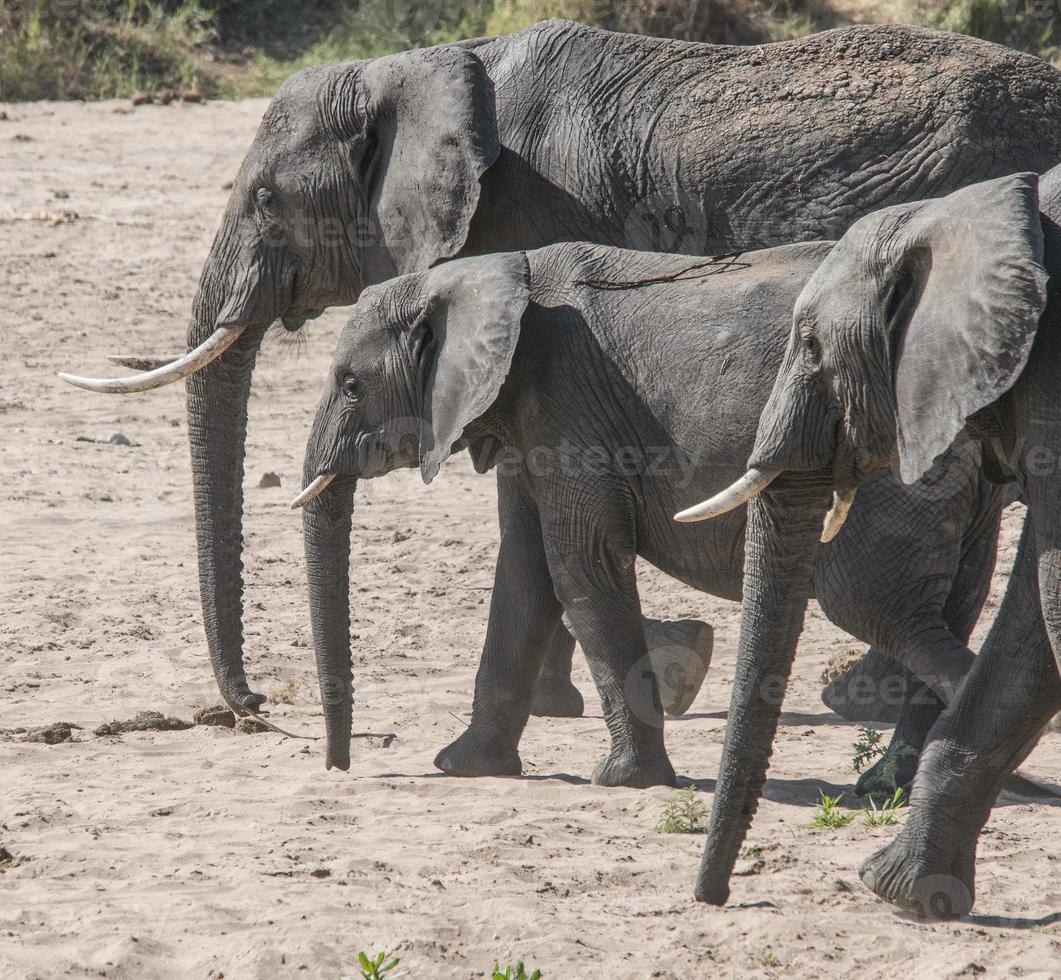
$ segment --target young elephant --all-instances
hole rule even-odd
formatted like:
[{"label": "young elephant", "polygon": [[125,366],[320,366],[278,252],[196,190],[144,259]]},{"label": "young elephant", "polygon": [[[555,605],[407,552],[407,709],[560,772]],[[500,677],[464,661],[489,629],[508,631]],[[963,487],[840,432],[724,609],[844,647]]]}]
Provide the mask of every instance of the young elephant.
[{"label": "young elephant", "polygon": [[[791,658],[806,602],[802,580],[812,567],[829,488],[848,501],[866,478],[895,466],[908,482],[938,472],[940,455],[970,436],[984,445],[985,468],[1017,489],[1029,509],[1008,591],[973,671],[932,730],[914,785],[911,814],[894,843],[867,859],[860,872],[867,885],[886,900],[931,916],[963,915],[973,906],[975,845],[1005,776],[1026,755],[1061,702],[1061,403],[1058,398],[1061,362],[1061,167],[1043,176],[1021,174],[975,185],[934,201],[885,209],[856,223],[819,268],[798,298],[786,357],[758,429],[749,464],[774,483],[750,507],[760,530],[748,555],[747,573],[775,578],[774,596],[746,594],[738,673],[763,670],[764,661]],[[744,830],[761,783],[748,778],[743,793],[716,804],[698,887],[699,897],[722,902],[734,854]],[[769,708],[753,698],[739,699],[736,686],[731,717],[739,710],[742,724],[772,733]],[[727,734],[725,767],[759,776],[765,764]],[[780,632],[792,640],[786,650],[766,642]],[[781,553],[789,559],[787,571],[776,564]]]},{"label": "young elephant", "polygon": [[[634,570],[637,554],[690,586],[733,600],[742,595],[744,512],[708,524],[679,527],[669,518],[703,482],[723,486],[742,471],[769,386],[785,347],[792,303],[831,246],[819,243],[789,246],[724,259],[699,259],[569,243],[534,250],[458,260],[366,290],[342,336],[307,448],[304,522],[312,620],[327,728],[327,767],[348,768],[352,696],[348,598],[349,541],[355,481],[418,465],[429,482],[449,453],[467,446],[479,471],[497,466],[501,541],[487,632],[468,731],[438,755],[435,765],[455,775],[514,775],[522,771],[518,748],[544,646],[541,629],[566,611],[588,658],[612,738],[611,754],[593,772],[598,784],[638,786],[673,783],[674,772],[665,752],[657,680],[648,666]],[[908,489],[890,475],[867,487],[845,539],[824,549],[817,593],[834,622],[929,677],[963,645],[941,618],[964,538],[986,525],[978,454],[955,452],[944,479]],[[881,512],[917,511],[901,530]]]}]

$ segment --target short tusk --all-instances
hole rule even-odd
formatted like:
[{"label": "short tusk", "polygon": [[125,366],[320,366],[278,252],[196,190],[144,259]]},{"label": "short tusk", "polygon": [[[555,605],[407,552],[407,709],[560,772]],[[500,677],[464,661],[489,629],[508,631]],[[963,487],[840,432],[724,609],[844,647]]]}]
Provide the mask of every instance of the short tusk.
[{"label": "short tusk", "polygon": [[290,505],[291,509],[299,509],[322,493],[336,477],[338,474],[330,473],[317,476],[296,498],[292,500]]},{"label": "short tusk", "polygon": [[108,355],[107,360],[116,365],[138,371],[151,371],[170,364],[180,359],[181,355],[173,355],[165,357],[158,357],[134,355]]},{"label": "short tusk", "polygon": [[700,521],[719,516],[735,509],[756,496],[772,483],[780,474],[782,470],[765,470],[751,467],[746,474],[729,487],[707,500],[675,515],[674,520],[680,522]]},{"label": "short tusk", "polygon": [[855,499],[856,489],[851,488],[834,492],[833,503],[826,516],[820,540],[823,543],[827,543],[834,539],[843,526]]},{"label": "short tusk", "polygon": [[205,366],[217,358],[237,340],[243,331],[243,327],[220,327],[201,344],[171,363],[147,371],[136,377],[120,379],[92,379],[60,373],[59,378],[73,385],[93,391],[105,393],[128,393],[146,391],[178,381]]}]

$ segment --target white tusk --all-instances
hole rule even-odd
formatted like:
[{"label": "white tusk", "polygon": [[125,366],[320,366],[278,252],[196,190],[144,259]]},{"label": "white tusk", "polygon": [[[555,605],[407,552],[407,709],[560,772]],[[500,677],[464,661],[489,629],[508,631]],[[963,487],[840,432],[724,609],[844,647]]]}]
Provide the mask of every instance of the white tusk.
[{"label": "white tusk", "polygon": [[782,470],[766,470],[751,468],[747,473],[732,485],[706,501],[682,511],[674,516],[674,520],[680,522],[690,522],[704,520],[719,516],[737,508],[751,499],[761,492],[781,474]]},{"label": "white tusk", "polygon": [[108,355],[107,360],[116,365],[139,371],[150,371],[167,365],[179,360],[182,355],[173,355],[162,357],[131,355]]},{"label": "white tusk", "polygon": [[205,341],[173,362],[146,372],[136,377],[120,379],[92,379],[60,373],[59,378],[73,385],[93,391],[105,393],[126,393],[146,391],[180,380],[213,361],[238,339],[244,327],[220,327]]},{"label": "white tusk", "polygon": [[835,491],[832,506],[826,515],[820,540],[823,543],[827,543],[834,539],[843,526],[854,501],[856,492],[855,487],[839,491]]},{"label": "white tusk", "polygon": [[338,474],[330,473],[317,476],[290,504],[291,509],[299,509],[322,493],[335,478]]}]

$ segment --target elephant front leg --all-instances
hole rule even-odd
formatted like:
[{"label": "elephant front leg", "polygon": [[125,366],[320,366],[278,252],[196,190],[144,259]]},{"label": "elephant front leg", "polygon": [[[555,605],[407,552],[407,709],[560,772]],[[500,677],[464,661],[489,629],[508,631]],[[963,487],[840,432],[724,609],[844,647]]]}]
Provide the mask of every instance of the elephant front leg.
[{"label": "elephant front leg", "polygon": [[656,675],[649,657],[634,574],[635,558],[633,531],[620,507],[582,497],[579,515],[553,512],[546,526],[546,545],[554,586],[586,656],[601,700],[602,710],[611,738],[611,752],[595,768],[591,781],[599,785],[643,788],[654,785],[675,785],[676,776],[665,750],[663,738],[663,712]]},{"label": "elephant front leg", "polygon": [[973,907],[976,842],[1005,777],[1032,749],[1044,725],[1061,704],[1061,682],[1040,609],[1034,550],[1029,533],[1028,519],[1007,593],[992,629],[964,685],[930,733],[913,786],[910,814],[895,841],[866,860],[860,871],[863,881],[883,899],[927,917],[942,918],[964,915]]},{"label": "elephant front leg", "polygon": [[517,746],[528,718],[536,684],[547,649],[555,642],[554,634],[561,625],[561,607],[555,595],[545,555],[538,515],[532,504],[499,480],[500,507],[502,514],[501,543],[495,574],[486,639],[476,679],[471,722],[467,730],[437,755],[434,764],[443,771],[454,776],[516,776],[523,770]]}]

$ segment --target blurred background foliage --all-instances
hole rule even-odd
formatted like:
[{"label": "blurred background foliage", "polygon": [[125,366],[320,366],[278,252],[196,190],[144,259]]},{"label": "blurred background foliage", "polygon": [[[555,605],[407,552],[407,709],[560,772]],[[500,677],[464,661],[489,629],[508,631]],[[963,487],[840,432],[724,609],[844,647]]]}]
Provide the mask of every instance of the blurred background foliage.
[{"label": "blurred background foliage", "polygon": [[0,101],[119,97],[166,92],[225,97],[271,94],[291,72],[312,63],[376,56],[409,47],[514,31],[546,18],[565,17],[617,30],[724,43],[759,43],[789,38],[850,23],[895,21],[921,24],[974,35],[1040,55],[1057,63],[1061,41],[1061,0],[837,0],[464,0],[116,0],[0,0]]}]

